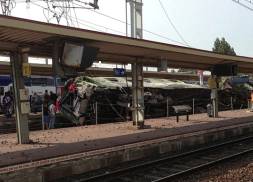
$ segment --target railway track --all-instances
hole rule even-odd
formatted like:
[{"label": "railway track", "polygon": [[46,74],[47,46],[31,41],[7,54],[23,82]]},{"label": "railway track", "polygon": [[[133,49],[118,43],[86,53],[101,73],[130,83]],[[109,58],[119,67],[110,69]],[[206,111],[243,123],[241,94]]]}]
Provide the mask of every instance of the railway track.
[{"label": "railway track", "polygon": [[253,152],[253,136],[239,139],[216,145],[172,156],[165,157],[152,161],[144,162],[114,170],[110,169],[105,170],[101,173],[97,172],[97,174],[93,176],[89,175],[81,175],[68,178],[65,178],[65,181],[86,182],[96,181],[111,182],[128,182],[132,181],[145,182],[149,181],[154,182],[174,181],[178,177],[182,177],[190,174],[218,164],[218,163],[225,162],[240,156]]}]

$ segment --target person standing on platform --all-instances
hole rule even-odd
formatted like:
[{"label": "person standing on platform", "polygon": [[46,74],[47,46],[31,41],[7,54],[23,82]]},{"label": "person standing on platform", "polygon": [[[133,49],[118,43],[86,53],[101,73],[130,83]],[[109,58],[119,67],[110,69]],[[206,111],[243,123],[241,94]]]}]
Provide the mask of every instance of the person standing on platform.
[{"label": "person standing on platform", "polygon": [[50,117],[49,125],[49,129],[53,129],[55,124],[56,112],[55,102],[52,100],[50,101],[49,110],[49,119]]},{"label": "person standing on platform", "polygon": [[56,102],[57,98],[57,95],[51,91],[50,92],[50,100],[54,102]]},{"label": "person standing on platform", "polygon": [[45,101],[48,105],[49,103],[50,97],[48,93],[48,90],[45,90],[44,97],[44,103]]},{"label": "person standing on platform", "polygon": [[49,113],[48,102],[45,101],[47,100],[44,100],[43,105],[43,121],[44,127],[45,129],[49,129],[49,121],[50,123],[49,118]]},{"label": "person standing on platform", "polygon": [[13,99],[10,94],[10,92],[6,92],[3,98],[3,104],[5,112],[6,119],[7,118],[11,118],[13,110],[12,107],[13,109]]},{"label": "person standing on platform", "polygon": [[61,108],[61,102],[60,104],[61,96],[58,96],[56,101],[55,104],[56,109],[56,113],[59,113]]}]

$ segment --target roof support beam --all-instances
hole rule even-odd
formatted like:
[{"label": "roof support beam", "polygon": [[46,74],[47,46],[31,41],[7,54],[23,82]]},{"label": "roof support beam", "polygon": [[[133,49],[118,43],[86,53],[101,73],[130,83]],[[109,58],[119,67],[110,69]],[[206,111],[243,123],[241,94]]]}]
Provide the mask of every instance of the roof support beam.
[{"label": "roof support beam", "polygon": [[16,51],[18,46],[18,44],[9,42],[1,41],[0,42],[0,48],[1,52],[8,51]]}]

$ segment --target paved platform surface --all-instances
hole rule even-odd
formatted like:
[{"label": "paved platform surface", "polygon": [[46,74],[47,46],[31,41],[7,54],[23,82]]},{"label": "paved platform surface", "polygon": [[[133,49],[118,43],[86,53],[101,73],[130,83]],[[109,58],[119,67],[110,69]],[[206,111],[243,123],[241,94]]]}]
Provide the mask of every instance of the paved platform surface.
[{"label": "paved platform surface", "polygon": [[16,143],[17,138],[16,134],[10,134],[0,135],[0,168],[6,166],[43,159],[82,152],[86,152],[91,151],[140,142],[155,139],[179,135],[205,130],[231,126],[251,122],[253,122],[253,113],[245,110],[238,110],[234,111],[230,111],[220,112],[219,118],[210,118],[205,114],[190,115],[190,121],[186,121],[186,116],[181,116],[178,124],[176,121],[176,117],[154,119],[150,119],[145,121],[146,128],[141,130],[136,129],[132,124],[132,122],[112,123],[108,124],[94,125],[68,128],[40,131],[30,132],[30,138],[32,142],[31,144],[20,145]]}]

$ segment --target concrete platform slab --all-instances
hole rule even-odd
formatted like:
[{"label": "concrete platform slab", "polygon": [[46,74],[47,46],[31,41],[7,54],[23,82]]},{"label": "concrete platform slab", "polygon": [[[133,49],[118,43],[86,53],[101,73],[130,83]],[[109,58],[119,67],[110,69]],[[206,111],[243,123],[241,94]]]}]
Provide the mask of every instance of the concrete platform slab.
[{"label": "concrete platform slab", "polygon": [[198,114],[190,116],[190,121],[186,121],[185,117],[181,116],[179,121],[177,124],[175,117],[152,119],[146,120],[146,129],[139,130],[132,126],[132,122],[113,123],[107,124],[84,126],[78,127],[31,132],[30,136],[33,143],[24,145],[18,145],[16,139],[16,134],[8,134],[0,136],[0,167],[13,164],[20,163],[27,161],[37,160],[43,158],[53,157],[59,155],[63,155],[80,152],[95,150],[110,147],[122,145],[165,137],[178,135],[216,128],[240,124],[253,121],[253,113],[242,110],[238,110],[234,111],[229,111],[221,112],[219,118],[210,118],[205,114]]}]

